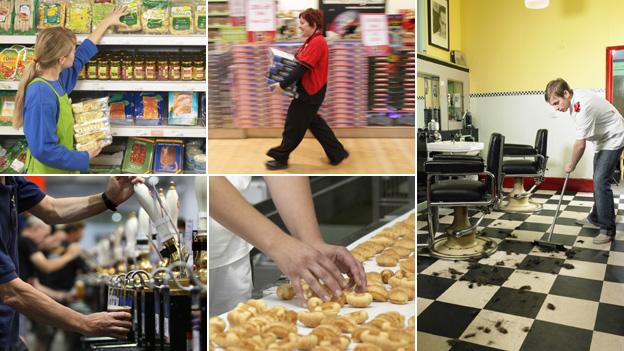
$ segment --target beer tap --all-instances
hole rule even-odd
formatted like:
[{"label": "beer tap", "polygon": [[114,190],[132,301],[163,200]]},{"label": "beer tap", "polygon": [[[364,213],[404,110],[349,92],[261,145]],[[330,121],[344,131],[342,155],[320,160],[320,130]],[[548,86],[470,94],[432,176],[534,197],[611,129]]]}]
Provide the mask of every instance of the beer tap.
[{"label": "beer tap", "polygon": [[152,265],[150,261],[150,250],[149,246],[150,238],[150,220],[148,215],[144,208],[139,209],[138,222],[136,241],[136,248],[138,256],[136,265],[138,269],[148,271],[152,271]]},{"label": "beer tap", "polygon": [[145,184],[134,184],[135,194],[141,204],[156,227],[160,239],[162,243],[161,251],[160,252],[167,264],[177,261],[181,261],[182,257],[177,238],[177,229],[175,225],[172,221],[165,205],[161,200],[153,187]]},{"label": "beer tap", "polygon": [[200,279],[197,274],[193,274],[189,267],[182,262],[177,262],[167,268],[170,270],[176,268],[182,269],[187,271],[187,276],[191,277],[191,284],[184,286],[174,275],[170,274],[176,286],[181,290],[188,292],[191,298],[191,340],[187,340],[187,351],[190,345],[192,351],[206,350],[207,342],[206,334],[207,324],[207,309],[206,302],[207,286]]}]

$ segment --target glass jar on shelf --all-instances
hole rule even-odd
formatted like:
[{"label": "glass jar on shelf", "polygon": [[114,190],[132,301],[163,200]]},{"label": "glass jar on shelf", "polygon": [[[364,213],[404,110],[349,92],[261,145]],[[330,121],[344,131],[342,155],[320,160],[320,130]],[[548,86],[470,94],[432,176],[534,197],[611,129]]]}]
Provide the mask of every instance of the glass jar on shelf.
[{"label": "glass jar on shelf", "polygon": [[97,71],[97,79],[102,80],[109,80],[110,78],[109,72],[110,68],[109,57],[108,55],[104,55],[98,60]]},{"label": "glass jar on shelf", "polygon": [[195,81],[196,80],[200,81],[205,79],[205,58],[199,55],[195,58],[194,65],[193,77]]},{"label": "glass jar on shelf", "polygon": [[156,58],[152,57],[147,57],[145,60],[145,79],[148,80],[156,80],[157,76]]},{"label": "glass jar on shelf", "polygon": [[110,61],[110,65],[109,74],[111,80],[119,80],[122,78],[121,75],[121,61],[119,57],[112,57]]},{"label": "glass jar on shelf", "polygon": [[123,56],[121,59],[121,76],[123,80],[133,80],[134,78],[134,61],[132,56],[128,55],[127,56]]},{"label": "glass jar on shelf", "polygon": [[170,79],[173,80],[181,80],[182,75],[180,58],[177,54],[176,56],[172,56],[170,59]]},{"label": "glass jar on shelf", "polygon": [[181,80],[187,81],[188,80],[193,80],[193,74],[194,68],[192,59],[188,57],[184,57],[181,61]]},{"label": "glass jar on shelf", "polygon": [[145,80],[145,57],[141,55],[137,55],[134,60],[134,75],[133,75],[135,80]]},{"label": "glass jar on shelf", "polygon": [[169,80],[170,78],[170,70],[169,61],[168,57],[164,57],[159,60],[158,59],[157,70],[157,79],[160,80]]},{"label": "glass jar on shelf", "polygon": [[93,80],[98,79],[98,61],[97,57],[93,57],[92,59],[88,61],[87,68],[87,79],[89,79]]}]

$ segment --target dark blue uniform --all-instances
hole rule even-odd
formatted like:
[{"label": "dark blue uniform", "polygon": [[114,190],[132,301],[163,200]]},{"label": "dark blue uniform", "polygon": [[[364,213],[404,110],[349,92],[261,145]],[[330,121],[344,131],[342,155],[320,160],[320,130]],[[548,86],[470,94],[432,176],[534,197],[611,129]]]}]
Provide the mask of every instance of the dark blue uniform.
[{"label": "dark blue uniform", "polygon": [[[0,284],[4,284],[18,277],[18,213],[28,210],[38,204],[46,195],[33,183],[21,177],[5,177],[5,185],[0,184]],[[5,304],[0,303],[0,351],[4,351],[9,350],[10,346],[18,341],[19,313]]]}]

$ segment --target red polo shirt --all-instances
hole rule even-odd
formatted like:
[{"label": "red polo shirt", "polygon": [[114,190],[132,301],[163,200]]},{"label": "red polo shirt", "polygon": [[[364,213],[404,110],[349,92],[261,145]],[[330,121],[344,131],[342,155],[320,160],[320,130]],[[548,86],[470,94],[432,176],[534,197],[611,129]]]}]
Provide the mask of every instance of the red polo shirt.
[{"label": "red polo shirt", "polygon": [[315,32],[312,36],[308,38],[302,46],[298,50],[295,56],[296,60],[307,68],[301,80],[304,88],[309,95],[315,95],[321,88],[327,84],[328,74],[328,47],[325,39],[320,32]]}]

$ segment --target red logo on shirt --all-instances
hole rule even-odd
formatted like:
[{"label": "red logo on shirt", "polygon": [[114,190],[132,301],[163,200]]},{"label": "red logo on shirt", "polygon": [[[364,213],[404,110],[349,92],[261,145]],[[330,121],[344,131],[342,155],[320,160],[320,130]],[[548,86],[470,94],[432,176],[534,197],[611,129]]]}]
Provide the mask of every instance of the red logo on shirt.
[{"label": "red logo on shirt", "polygon": [[580,112],[580,102],[576,102],[573,107],[574,107],[574,112],[578,112],[576,113]]}]

